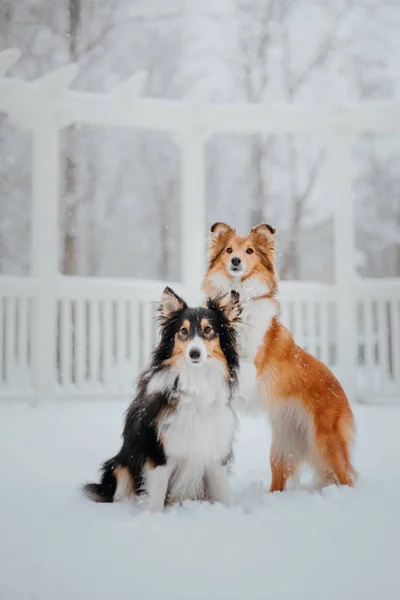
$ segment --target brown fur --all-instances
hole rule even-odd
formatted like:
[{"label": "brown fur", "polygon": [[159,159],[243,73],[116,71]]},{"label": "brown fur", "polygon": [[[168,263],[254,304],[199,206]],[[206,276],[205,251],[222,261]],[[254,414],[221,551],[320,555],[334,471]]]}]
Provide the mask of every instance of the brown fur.
[{"label": "brown fur", "polygon": [[126,491],[128,496],[131,496],[135,494],[133,481],[128,469],[125,467],[117,466],[113,472],[117,482],[117,487],[125,480]]},{"label": "brown fur", "polygon": [[[180,331],[175,335],[175,342],[173,352],[171,358],[166,362],[171,365],[177,358],[182,356],[184,353],[188,344],[190,343],[189,332],[190,334],[190,322],[187,320],[185,320]],[[186,328],[187,332],[182,332],[183,328]]]},{"label": "brown fur", "polygon": [[[284,491],[288,478],[295,476],[301,463],[306,461],[314,465],[324,483],[335,482],[342,485],[354,486],[355,471],[350,459],[350,451],[354,436],[354,423],[352,411],[343,389],[333,374],[324,364],[295,344],[291,333],[279,322],[278,318],[273,318],[255,357],[255,364],[257,371],[258,388],[264,410],[271,414],[280,414],[280,410],[289,413],[293,406],[297,415],[304,415],[305,428],[304,439],[309,440],[312,450],[306,454],[299,451],[297,455],[274,452],[274,448],[283,448],[293,440],[280,439],[283,430],[287,436],[300,436],[295,429],[295,419],[289,420],[292,430],[280,427],[271,419],[273,440],[270,459],[272,474],[271,491]],[[229,226],[219,223],[212,227],[209,249],[209,267],[203,286],[207,294],[219,292],[212,280],[212,275],[219,273],[230,278],[227,268],[230,258],[225,249],[232,247],[236,255],[246,259],[250,273],[268,284],[271,292],[263,297],[276,301],[274,297],[277,290],[277,278],[275,270],[275,230],[269,226],[263,225],[253,229],[248,236],[239,236]],[[256,251],[249,256],[244,253],[250,246]],[[256,303],[261,296],[250,301]]]}]

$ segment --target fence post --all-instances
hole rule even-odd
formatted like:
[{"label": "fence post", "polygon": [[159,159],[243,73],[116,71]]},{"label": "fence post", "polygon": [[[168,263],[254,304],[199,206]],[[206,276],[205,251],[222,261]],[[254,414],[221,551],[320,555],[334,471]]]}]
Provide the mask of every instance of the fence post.
[{"label": "fence post", "polygon": [[206,209],[205,186],[206,173],[205,162],[205,151],[206,137],[202,129],[194,127],[182,134],[181,143],[181,265],[182,280],[189,296],[189,300],[196,304],[200,300],[200,288],[205,272],[205,256],[207,232],[206,227]]},{"label": "fence post", "polygon": [[32,274],[38,284],[35,304],[32,357],[34,382],[34,387],[38,401],[51,400],[54,396],[56,376],[56,289],[58,266],[58,213],[59,191],[59,150],[58,127],[52,115],[43,111],[38,116],[32,131],[33,141],[32,182]]},{"label": "fence post", "polygon": [[355,249],[354,211],[352,181],[352,158],[351,151],[352,137],[349,133],[342,131],[335,131],[330,137],[330,146],[331,186],[334,209],[334,239],[335,277],[337,304],[337,358],[338,370],[341,382],[351,403],[356,400],[357,337],[356,320]]}]

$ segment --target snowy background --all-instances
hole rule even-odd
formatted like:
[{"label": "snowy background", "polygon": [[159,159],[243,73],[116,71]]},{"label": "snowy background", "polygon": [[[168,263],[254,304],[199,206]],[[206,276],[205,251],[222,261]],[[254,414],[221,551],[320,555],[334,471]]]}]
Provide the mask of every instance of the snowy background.
[{"label": "snowy background", "polygon": [[[93,505],[79,494],[79,485],[94,478],[99,464],[118,448],[124,411],[130,399],[120,402],[59,401],[37,407],[20,402],[0,403],[0,600],[35,600],[204,599],[397,600],[400,596],[399,574],[399,406],[356,406],[357,438],[354,461],[361,477],[355,490],[330,487],[320,492],[311,489],[307,472],[299,488],[270,496],[269,429],[263,418],[243,418],[237,435],[231,509],[196,502],[169,509],[165,515],[149,515],[143,504]],[[352,103],[400,98],[400,0],[112,0],[0,0],[0,50],[17,46],[23,55],[9,75],[30,81],[72,61],[79,63],[79,75],[72,85],[79,90],[109,91],[133,73],[143,69],[149,74],[143,94],[148,97],[183,98],[194,88],[208,102],[266,101],[272,105],[329,105],[345,98]],[[59,240],[60,271],[66,274],[180,280],[180,185],[179,147],[168,135],[73,125],[61,132],[62,147]],[[333,211],[336,200],[329,186],[324,139],[295,136],[221,136],[210,138],[207,148],[207,221],[226,220],[242,232],[262,220],[279,228],[278,256],[281,278],[333,282]],[[358,272],[365,277],[400,277],[400,134],[364,135],[356,139],[353,150],[354,192]],[[31,138],[0,114],[0,274],[30,275],[31,185]],[[360,372],[366,386],[370,380]]]},{"label": "snowy background", "polygon": [[[183,98],[195,85],[205,100],[231,102],[245,101],[258,102],[263,96],[271,104],[325,105],[345,96],[350,102],[389,99],[399,97],[400,3],[396,0],[177,0],[57,0],[2,0],[0,7],[0,49],[16,47],[22,50],[22,58],[9,75],[31,80],[71,61],[79,63],[79,76],[72,86],[81,90],[108,91],[137,70],[145,69],[149,75],[143,94],[150,97]],[[73,125],[62,132],[62,188],[60,212],[60,271],[69,274],[180,280],[178,209],[180,191],[179,148],[167,135]],[[282,278],[333,281],[333,232],[332,209],[337,199],[332,195],[326,176],[326,159],[323,139],[295,136],[218,136],[214,136],[207,145],[207,222],[228,219],[243,232],[252,224],[265,220],[279,227],[279,265]],[[400,135],[364,135],[355,140],[353,161],[359,274],[370,277],[400,276]],[[12,126],[4,115],[0,117],[0,273],[28,275],[30,267],[30,136]]]}]

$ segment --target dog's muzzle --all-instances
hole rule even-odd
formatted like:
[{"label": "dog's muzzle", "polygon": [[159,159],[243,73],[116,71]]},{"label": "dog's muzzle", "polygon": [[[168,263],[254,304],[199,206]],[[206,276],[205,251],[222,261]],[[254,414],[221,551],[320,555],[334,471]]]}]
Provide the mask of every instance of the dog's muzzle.
[{"label": "dog's muzzle", "polygon": [[244,270],[243,268],[243,264],[242,260],[238,257],[235,256],[231,258],[228,270],[231,274],[235,276],[239,276],[243,274]]},{"label": "dog's muzzle", "polygon": [[200,338],[196,336],[189,344],[186,350],[186,360],[191,364],[196,365],[200,365],[206,360],[207,356],[207,351],[204,343]]}]

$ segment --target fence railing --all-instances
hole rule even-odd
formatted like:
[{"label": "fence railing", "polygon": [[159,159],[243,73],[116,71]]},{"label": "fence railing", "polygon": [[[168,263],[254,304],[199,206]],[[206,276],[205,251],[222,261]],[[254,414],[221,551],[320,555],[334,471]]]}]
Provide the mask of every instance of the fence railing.
[{"label": "fence railing", "polygon": [[[56,278],[55,301],[55,324],[48,323],[48,329],[35,334],[34,322],[39,295],[35,278],[0,277],[0,398],[40,398],[37,389],[34,357],[40,357],[42,344],[54,325],[56,339],[53,364],[49,366],[55,374],[47,397],[62,398],[86,398],[130,397],[135,378],[146,363],[157,340],[157,330],[154,310],[165,284],[161,282],[65,277]],[[291,330],[297,343],[327,364],[341,380],[345,369],[353,370],[356,381],[356,396],[359,401],[376,402],[400,401],[400,280],[366,280],[357,282],[353,309],[349,309],[349,319],[353,318],[356,324],[356,342],[349,341],[353,346],[354,364],[342,365],[338,360],[337,309],[337,291],[335,286],[298,282],[281,282],[281,320]],[[185,289],[177,283],[173,288],[185,295]]]},{"label": "fence railing", "polygon": [[400,403],[400,280],[382,280],[376,281],[366,280],[359,283],[357,287],[358,293],[356,311],[358,339],[358,359],[357,382],[358,395],[361,399],[376,398],[391,398]]},{"label": "fence railing", "polygon": [[[58,242],[60,183],[60,130],[74,123],[104,127],[110,126],[145,131],[167,132],[180,147],[180,233],[181,278],[186,291],[195,290],[205,270],[206,208],[206,147],[208,139],[217,134],[252,135],[321,135],[326,143],[330,198],[334,219],[334,254],[335,288],[286,284],[282,285],[283,315],[289,321],[298,341],[325,360],[337,371],[350,398],[380,399],[384,395],[399,397],[398,296],[396,285],[383,282],[357,284],[355,272],[355,239],[352,158],[352,145],[356,135],[399,131],[400,125],[400,102],[396,100],[350,104],[340,92],[325,106],[271,106],[268,102],[227,104],[206,102],[196,86],[182,101],[141,97],[144,79],[143,73],[134,74],[109,93],[86,92],[68,89],[78,72],[78,65],[66,65],[31,82],[3,76],[21,55],[15,48],[0,52],[0,108],[19,126],[27,129],[32,135],[32,169],[31,280],[4,280],[0,283],[2,320],[0,374],[1,396],[35,394],[43,400],[51,400],[55,388],[59,394],[77,395],[121,393],[130,386],[131,376],[147,355],[153,339],[149,302],[156,299],[154,284],[129,282],[61,279],[58,274],[59,252]],[[383,296],[375,298],[378,288]]]}]

